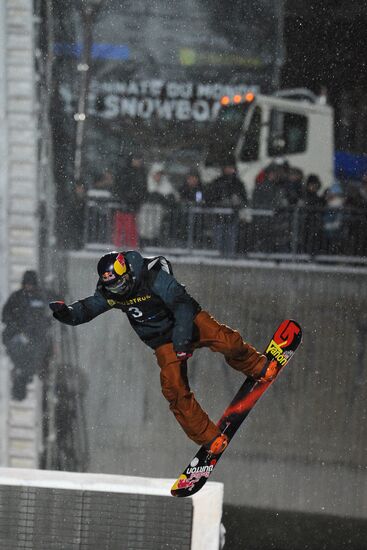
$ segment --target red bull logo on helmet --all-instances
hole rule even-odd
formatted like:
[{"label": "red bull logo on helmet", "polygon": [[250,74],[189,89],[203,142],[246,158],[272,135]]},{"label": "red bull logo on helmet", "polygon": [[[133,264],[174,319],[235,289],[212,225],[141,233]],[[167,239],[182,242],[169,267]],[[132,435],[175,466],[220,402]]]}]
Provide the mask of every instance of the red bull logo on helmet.
[{"label": "red bull logo on helmet", "polygon": [[125,260],[125,259],[122,253],[119,253],[113,265],[115,272],[120,276],[127,272],[127,268]]}]

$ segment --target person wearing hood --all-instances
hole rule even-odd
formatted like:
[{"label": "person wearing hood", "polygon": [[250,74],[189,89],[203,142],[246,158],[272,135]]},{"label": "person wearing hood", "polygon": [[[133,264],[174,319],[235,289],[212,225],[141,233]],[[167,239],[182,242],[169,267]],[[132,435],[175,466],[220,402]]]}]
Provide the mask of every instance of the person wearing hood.
[{"label": "person wearing hood", "polygon": [[323,225],[323,208],[325,204],[325,199],[319,193],[322,186],[320,179],[316,174],[310,174],[305,181],[304,191],[301,204],[302,208],[300,211],[300,218],[302,230],[301,245],[301,252],[313,255],[319,252],[321,248]]},{"label": "person wearing hood", "polygon": [[348,193],[345,202],[347,240],[349,247],[348,253],[359,256],[367,256],[367,173],[363,173],[359,186],[358,184],[348,186]]},{"label": "person wearing hood", "polygon": [[6,301],[2,311],[2,321],[5,326],[2,335],[4,345],[13,364],[11,373],[12,385],[12,398],[21,401],[26,397],[27,385],[32,381],[34,374],[42,372],[50,350],[51,342],[47,304],[47,296],[39,284],[37,273],[33,270],[28,270],[23,274],[21,288],[13,292]]},{"label": "person wearing hood", "polygon": [[162,237],[166,244],[171,235],[172,218],[179,195],[171,182],[165,173],[163,165],[159,163],[154,163],[149,172],[147,184],[147,193],[145,201],[142,204],[137,219],[138,230],[141,246],[159,246]]},{"label": "person wearing hood", "polygon": [[148,183],[147,187],[148,193],[153,194],[159,194],[165,199],[170,201],[174,200],[175,201],[179,199],[179,194],[174,187],[172,183],[169,179],[164,170],[163,164],[159,163],[154,163],[151,168],[148,177]]}]

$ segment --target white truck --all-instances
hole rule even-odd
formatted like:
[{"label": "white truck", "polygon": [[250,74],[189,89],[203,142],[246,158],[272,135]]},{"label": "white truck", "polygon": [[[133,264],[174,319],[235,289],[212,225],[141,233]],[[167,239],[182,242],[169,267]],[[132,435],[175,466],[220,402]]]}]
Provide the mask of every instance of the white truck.
[{"label": "white truck", "polygon": [[271,96],[255,94],[250,91],[243,95],[225,96],[221,99],[221,107],[211,130],[205,160],[201,169],[203,180],[208,182],[220,174],[220,166],[228,160],[228,155],[234,157],[240,179],[245,183],[247,191],[251,196],[257,174],[267,165],[280,158],[288,161],[290,165],[302,169],[306,176],[311,173],[317,174],[320,178],[324,189],[333,182],[334,164],[334,140],[333,135],[334,119],[333,110],[326,102],[324,96],[318,97],[306,89],[282,90]]}]

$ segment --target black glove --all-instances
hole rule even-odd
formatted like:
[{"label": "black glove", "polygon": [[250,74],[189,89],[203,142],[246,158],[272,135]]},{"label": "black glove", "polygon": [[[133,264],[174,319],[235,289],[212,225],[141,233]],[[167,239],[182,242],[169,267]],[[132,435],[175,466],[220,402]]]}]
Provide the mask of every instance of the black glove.
[{"label": "black glove", "polygon": [[49,307],[53,312],[53,317],[62,322],[67,322],[71,320],[71,313],[64,301],[54,301],[49,303]]}]

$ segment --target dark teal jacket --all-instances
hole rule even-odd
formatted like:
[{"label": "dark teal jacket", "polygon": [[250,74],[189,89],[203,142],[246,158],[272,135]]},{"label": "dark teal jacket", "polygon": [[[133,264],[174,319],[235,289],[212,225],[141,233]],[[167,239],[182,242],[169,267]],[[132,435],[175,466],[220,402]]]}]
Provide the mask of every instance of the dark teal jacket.
[{"label": "dark teal jacket", "polygon": [[165,343],[172,342],[176,351],[190,351],[192,346],[194,325],[193,320],[201,308],[197,302],[186,292],[185,287],[176,280],[170,271],[168,262],[163,257],[151,258],[143,258],[139,252],[129,251],[123,254],[132,271],[134,282],[132,290],[127,296],[121,296],[109,292],[98,282],[94,295],[77,301],[68,306],[71,318],[64,322],[71,325],[77,325],[88,322],[103,313],[112,309],[119,309],[126,314],[132,327],[143,342],[154,349]]}]

